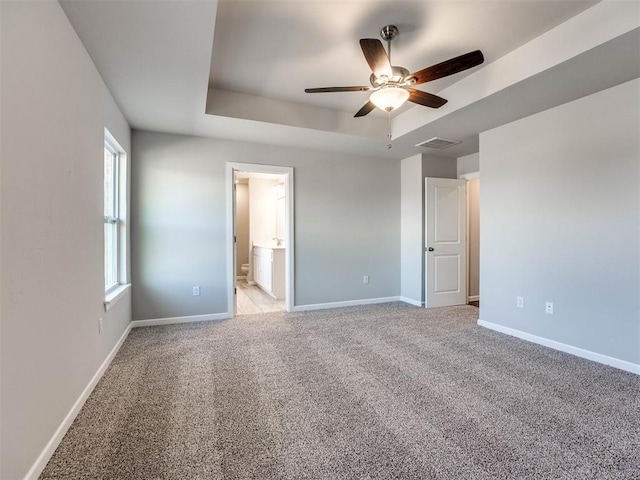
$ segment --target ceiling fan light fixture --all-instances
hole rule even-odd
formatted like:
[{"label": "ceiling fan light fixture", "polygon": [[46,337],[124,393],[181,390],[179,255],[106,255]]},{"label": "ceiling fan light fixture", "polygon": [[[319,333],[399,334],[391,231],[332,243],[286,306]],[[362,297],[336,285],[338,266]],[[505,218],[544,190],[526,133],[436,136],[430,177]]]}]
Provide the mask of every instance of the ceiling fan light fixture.
[{"label": "ceiling fan light fixture", "polygon": [[390,112],[401,106],[406,102],[410,95],[406,89],[395,86],[386,86],[372,93],[369,100],[380,109],[385,111]]},{"label": "ceiling fan light fixture", "polygon": [[424,91],[415,89],[411,87],[452,75],[474,67],[484,62],[484,56],[480,50],[473,51],[450,59],[412,73],[404,67],[391,65],[391,42],[398,34],[398,28],[393,25],[386,25],[380,32],[381,38],[389,43],[386,51],[380,40],[369,38],[362,38],[359,42],[364,57],[372,72],[369,78],[370,86],[334,87],[326,87],[305,89],[305,93],[352,92],[371,91],[370,100],[357,111],[354,118],[362,117],[370,113],[376,108],[389,112],[395,110],[407,101],[432,108],[439,108],[446,104],[447,100]]}]

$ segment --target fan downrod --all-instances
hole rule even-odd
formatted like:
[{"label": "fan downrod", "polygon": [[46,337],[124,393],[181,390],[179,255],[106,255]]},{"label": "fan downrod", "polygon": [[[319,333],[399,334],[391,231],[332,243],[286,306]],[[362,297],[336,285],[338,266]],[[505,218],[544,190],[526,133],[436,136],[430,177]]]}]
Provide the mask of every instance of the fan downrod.
[{"label": "fan downrod", "polygon": [[398,34],[399,33],[398,28],[394,25],[385,25],[380,31],[380,37],[384,40],[388,42],[389,42],[395,38]]}]

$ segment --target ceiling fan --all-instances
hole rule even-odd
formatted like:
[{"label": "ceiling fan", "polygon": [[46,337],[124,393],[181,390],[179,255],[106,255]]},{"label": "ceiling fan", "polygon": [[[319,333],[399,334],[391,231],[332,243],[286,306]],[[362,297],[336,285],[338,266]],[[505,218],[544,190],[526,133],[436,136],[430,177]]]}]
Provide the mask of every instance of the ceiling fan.
[{"label": "ceiling fan", "polygon": [[408,101],[433,108],[439,108],[448,101],[440,97],[411,87],[461,72],[483,63],[484,57],[480,50],[473,51],[423,69],[411,74],[405,67],[391,66],[391,42],[398,34],[398,28],[394,25],[387,25],[381,29],[380,35],[383,40],[387,41],[388,47],[386,52],[380,40],[374,39],[360,39],[360,43],[364,56],[372,71],[370,78],[370,86],[327,87],[305,89],[305,93],[349,92],[368,91],[372,92],[369,100],[353,117],[360,117],[365,116],[377,107],[385,111],[390,112]]}]

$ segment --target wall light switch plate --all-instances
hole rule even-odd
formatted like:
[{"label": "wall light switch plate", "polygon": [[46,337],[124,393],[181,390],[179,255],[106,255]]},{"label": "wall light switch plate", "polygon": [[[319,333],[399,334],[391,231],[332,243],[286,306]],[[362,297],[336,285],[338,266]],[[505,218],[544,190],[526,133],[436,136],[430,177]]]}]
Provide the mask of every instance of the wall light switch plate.
[{"label": "wall light switch plate", "polygon": [[200,296],[200,287],[198,286],[194,286],[193,289],[193,296]]},{"label": "wall light switch plate", "polygon": [[368,284],[369,282],[369,276],[367,275],[366,274],[363,278],[363,282],[364,284]]},{"label": "wall light switch plate", "polygon": [[520,308],[524,308],[524,298],[521,296],[517,296],[516,303],[517,307]]}]

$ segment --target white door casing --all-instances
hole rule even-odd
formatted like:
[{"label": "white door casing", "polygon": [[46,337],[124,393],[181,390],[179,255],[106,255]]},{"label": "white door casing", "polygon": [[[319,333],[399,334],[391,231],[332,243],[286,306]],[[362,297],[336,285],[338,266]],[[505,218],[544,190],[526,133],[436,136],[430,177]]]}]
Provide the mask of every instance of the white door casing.
[{"label": "white door casing", "polygon": [[236,227],[237,193],[237,189],[234,181],[232,188],[232,211],[231,215],[232,221],[233,247],[232,263],[234,270],[233,287],[232,316],[235,316],[237,313],[237,283],[236,268],[235,268],[237,261],[237,231]]},{"label": "white door casing", "polygon": [[285,310],[289,312],[293,310],[295,295],[294,265],[295,259],[294,224],[294,169],[289,167],[231,162],[227,162],[226,171],[227,195],[227,288],[228,309],[227,316],[234,317],[236,308],[235,283],[235,244],[234,240],[235,230],[234,173],[236,171],[284,175],[285,202]]},{"label": "white door casing", "polygon": [[436,307],[467,304],[467,286],[466,203],[466,180],[435,178],[425,178],[425,308]]}]

